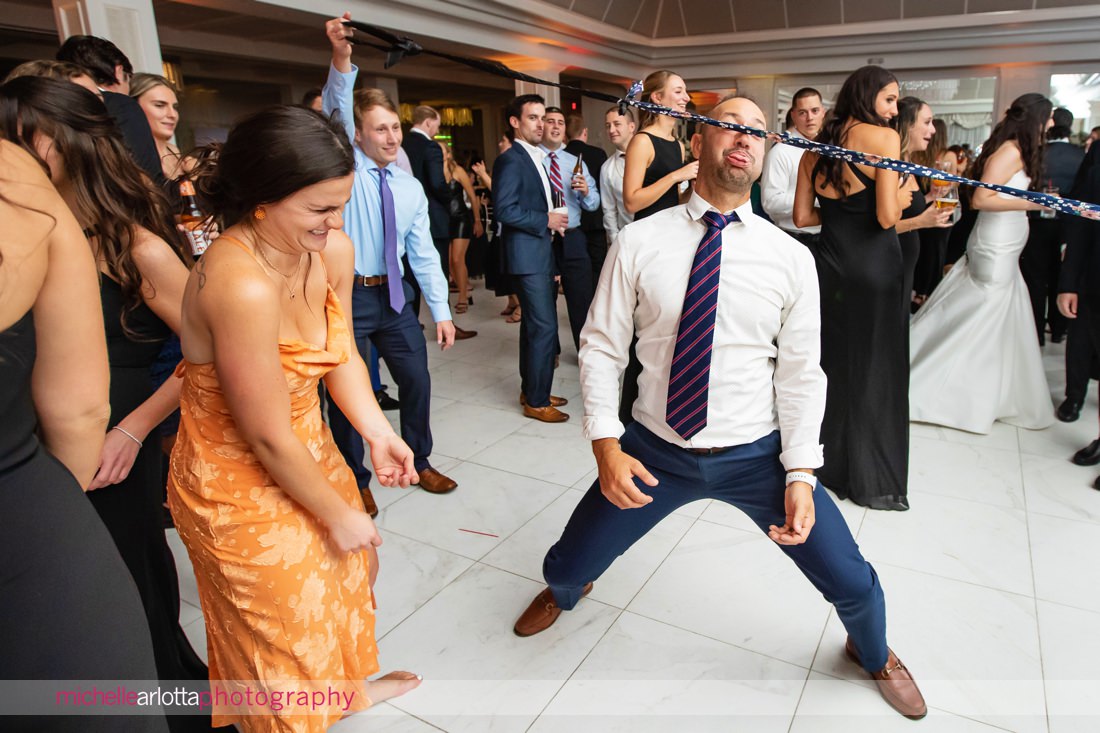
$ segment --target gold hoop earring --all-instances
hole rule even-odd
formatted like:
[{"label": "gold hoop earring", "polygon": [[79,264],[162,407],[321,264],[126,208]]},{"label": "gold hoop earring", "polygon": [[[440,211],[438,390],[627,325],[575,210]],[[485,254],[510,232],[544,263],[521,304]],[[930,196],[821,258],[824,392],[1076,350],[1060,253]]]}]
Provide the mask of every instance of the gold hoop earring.
[{"label": "gold hoop earring", "polygon": [[261,206],[255,209],[253,213],[254,220],[263,221],[266,217],[266,210]]}]

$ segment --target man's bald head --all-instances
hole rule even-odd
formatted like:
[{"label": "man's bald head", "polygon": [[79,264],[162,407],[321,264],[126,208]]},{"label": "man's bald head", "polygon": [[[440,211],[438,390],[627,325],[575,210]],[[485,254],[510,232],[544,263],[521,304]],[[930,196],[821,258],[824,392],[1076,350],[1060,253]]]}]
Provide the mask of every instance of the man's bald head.
[{"label": "man's bald head", "polygon": [[[716,186],[731,192],[741,193],[749,191],[753,182],[760,176],[764,154],[764,139],[755,136],[705,124],[700,131],[692,138],[691,145],[693,156],[700,161],[699,179],[705,188]],[[710,117],[720,121],[737,123],[759,129],[766,129],[764,113],[754,101],[745,97],[731,97],[721,101],[710,113]]]}]

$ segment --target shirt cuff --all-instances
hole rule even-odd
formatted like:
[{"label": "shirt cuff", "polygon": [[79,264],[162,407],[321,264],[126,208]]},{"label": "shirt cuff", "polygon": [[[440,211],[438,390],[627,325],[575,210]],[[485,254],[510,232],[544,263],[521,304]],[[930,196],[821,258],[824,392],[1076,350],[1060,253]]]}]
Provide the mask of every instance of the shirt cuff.
[{"label": "shirt cuff", "polygon": [[785,470],[789,471],[794,469],[803,468],[816,469],[821,467],[824,463],[823,454],[823,446],[819,444],[792,446],[780,454],[780,460]]},{"label": "shirt cuff", "polygon": [[583,416],[583,436],[586,440],[593,441],[606,438],[619,439],[625,431],[624,427],[618,417],[598,416]]},{"label": "shirt cuff", "polygon": [[449,321],[453,320],[447,301],[433,304],[429,303],[429,308],[434,322],[439,323],[443,321]]}]

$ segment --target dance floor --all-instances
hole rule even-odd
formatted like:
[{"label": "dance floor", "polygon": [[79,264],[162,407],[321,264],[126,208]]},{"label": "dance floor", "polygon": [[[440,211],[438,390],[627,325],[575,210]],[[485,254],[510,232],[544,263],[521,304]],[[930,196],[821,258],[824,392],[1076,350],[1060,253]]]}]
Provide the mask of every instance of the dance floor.
[{"label": "dance floor", "polygon": [[[595,461],[581,433],[582,410],[576,360],[560,300],[562,356],[553,391],[570,399],[568,424],[549,425],[523,418],[518,404],[517,327],[497,316],[504,299],[489,298],[479,282],[474,304],[458,323],[481,334],[443,353],[430,344],[435,467],[459,482],[457,491],[441,497],[415,489],[374,489],[382,534],[377,623],[382,670],[408,669],[426,679],[418,690],[334,725],[333,733],[508,732],[871,732],[916,730],[915,724],[894,713],[843,651],[845,635],[835,613],[776,547],[737,511],[718,502],[698,502],[669,517],[598,579],[591,595],[544,633],[521,640],[511,626],[542,586],[541,559],[595,475]],[[843,501],[840,509],[885,588],[890,643],[921,685],[930,709],[921,729],[943,733],[1100,731],[1100,492],[1090,487],[1100,468],[1076,468],[1068,458],[1097,435],[1097,400],[1094,386],[1079,421],[1034,432],[998,424],[988,437],[913,424],[910,466],[910,512],[873,512]],[[190,563],[174,531],[169,532],[181,577],[184,629],[205,658],[205,633]],[[1043,350],[1053,400],[1061,401],[1063,344]]]}]

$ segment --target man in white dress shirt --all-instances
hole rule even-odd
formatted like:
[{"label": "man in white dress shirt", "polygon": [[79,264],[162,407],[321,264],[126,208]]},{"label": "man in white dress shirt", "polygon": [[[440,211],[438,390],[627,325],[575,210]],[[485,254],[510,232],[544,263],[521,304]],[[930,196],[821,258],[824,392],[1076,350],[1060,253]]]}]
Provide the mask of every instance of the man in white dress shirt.
[{"label": "man in white dress shirt", "polygon": [[605,115],[605,125],[609,141],[615,146],[616,152],[606,161],[601,170],[599,186],[604,225],[609,241],[613,241],[622,228],[633,221],[633,214],[626,210],[623,200],[623,179],[625,167],[625,152],[635,132],[636,125],[632,108],[626,108],[626,114],[620,114],[618,106],[612,106]]},{"label": "man in white dress shirt", "polygon": [[[804,152],[801,148],[775,143],[765,158],[761,181],[761,203],[764,210],[777,226],[809,246],[814,244],[821,226],[799,228],[795,226],[792,218],[799,163]],[[820,93],[815,89],[806,87],[798,90],[793,97],[790,114],[794,123],[793,136],[814,140],[824,123],[825,111]]]},{"label": "man in white dress shirt", "polygon": [[[691,201],[624,227],[612,246],[584,332],[580,354],[585,436],[592,441],[600,476],[577,505],[559,541],[549,550],[542,568],[549,587],[537,596],[515,625],[515,633],[524,637],[543,631],[591,590],[592,583],[619,556],[667,515],[695,499],[720,499],[742,510],[778,545],[836,609],[849,634],[845,652],[875,679],[884,698],[906,717],[923,718],[927,709],[915,682],[887,645],[884,596],[874,570],[863,558],[843,518],[826,491],[817,487],[812,471],[824,462],[819,437],[827,384],[819,363],[820,326],[818,281],[813,257],[802,245],[751,212],[750,190],[761,169],[762,139],[706,125],[692,140],[692,153],[701,163]],[[618,382],[636,326],[638,357],[643,366],[633,423],[624,430],[618,418]],[[763,113],[751,100],[735,97],[718,104],[711,116],[763,129]]]}]

